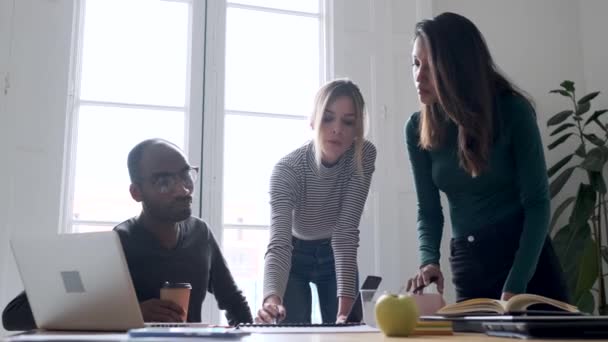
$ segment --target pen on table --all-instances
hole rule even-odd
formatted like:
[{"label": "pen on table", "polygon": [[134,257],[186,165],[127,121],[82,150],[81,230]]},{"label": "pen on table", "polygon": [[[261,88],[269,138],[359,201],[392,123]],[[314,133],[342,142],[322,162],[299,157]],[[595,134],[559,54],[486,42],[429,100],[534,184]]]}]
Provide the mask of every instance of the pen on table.
[{"label": "pen on table", "polygon": [[276,312],[276,316],[273,316],[272,319],[272,324],[276,324],[275,325],[279,323],[279,318],[278,320],[279,314],[279,310],[278,305],[275,304],[274,307]]}]

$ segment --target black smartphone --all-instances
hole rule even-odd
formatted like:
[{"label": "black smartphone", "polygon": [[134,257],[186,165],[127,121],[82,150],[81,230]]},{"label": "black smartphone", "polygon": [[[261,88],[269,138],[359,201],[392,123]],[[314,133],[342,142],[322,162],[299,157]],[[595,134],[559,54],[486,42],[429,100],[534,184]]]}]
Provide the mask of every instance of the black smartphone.
[{"label": "black smartphone", "polygon": [[[359,293],[357,293],[355,300],[347,318],[346,323],[359,323],[363,320],[362,307],[361,297]],[[360,288],[362,290],[377,290],[382,280],[382,277],[376,276],[371,275],[367,276]]]}]

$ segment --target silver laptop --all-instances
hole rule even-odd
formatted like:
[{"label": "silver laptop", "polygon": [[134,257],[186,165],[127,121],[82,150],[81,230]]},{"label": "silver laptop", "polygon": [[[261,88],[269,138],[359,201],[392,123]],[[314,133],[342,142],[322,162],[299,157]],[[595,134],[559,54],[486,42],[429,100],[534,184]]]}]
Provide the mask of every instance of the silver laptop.
[{"label": "silver laptop", "polygon": [[39,328],[54,330],[80,330],[123,331],[133,328],[164,325],[173,326],[205,326],[201,323],[174,324],[144,323],[118,234],[111,230],[109,232],[50,235],[14,235],[11,239],[11,246],[36,323]]}]

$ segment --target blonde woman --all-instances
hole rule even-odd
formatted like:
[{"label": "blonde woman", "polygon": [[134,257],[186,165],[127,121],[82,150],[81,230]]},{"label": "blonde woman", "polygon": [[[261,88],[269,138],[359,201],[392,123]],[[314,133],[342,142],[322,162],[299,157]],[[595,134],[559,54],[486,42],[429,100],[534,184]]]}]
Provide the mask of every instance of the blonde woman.
[{"label": "blonde woman", "polygon": [[357,291],[357,250],[359,242],[359,223],[375,168],[376,150],[373,144],[364,138],[365,106],[360,90],[354,83],[348,80],[338,79],[325,84],[316,95],[314,111],[310,123],[314,133],[313,140],[282,158],[274,167],[270,183],[271,224],[270,229],[270,240],[265,258],[263,307],[259,309],[256,321],[266,323],[281,321],[292,323],[309,323],[311,319],[311,283],[316,284],[323,322],[344,322],[353,304]]}]

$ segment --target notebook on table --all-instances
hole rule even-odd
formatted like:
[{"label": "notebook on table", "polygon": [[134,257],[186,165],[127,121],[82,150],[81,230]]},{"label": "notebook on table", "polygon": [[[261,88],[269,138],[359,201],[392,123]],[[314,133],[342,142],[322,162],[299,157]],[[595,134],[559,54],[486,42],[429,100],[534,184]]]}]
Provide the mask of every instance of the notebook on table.
[{"label": "notebook on table", "polygon": [[19,234],[11,237],[11,246],[36,324],[41,329],[60,330],[125,331],[132,328],[142,328],[146,326],[169,326],[173,327],[190,326],[204,327],[209,325],[201,323],[144,323],[120,240],[116,232],[110,231],[94,233],[34,235]]},{"label": "notebook on table", "polygon": [[608,338],[608,316],[575,316],[571,317],[559,316],[534,316],[530,317],[519,317],[510,321],[485,321],[481,323],[483,331],[488,335],[493,336],[523,338],[557,338],[564,339],[568,338],[587,339]]},{"label": "notebook on table", "polygon": [[508,315],[482,315],[460,316],[452,316],[448,317],[439,315],[428,315],[419,317],[421,321],[452,321],[453,332],[467,332],[484,333],[485,331],[483,324],[487,322],[522,322],[550,320],[558,321],[561,319],[565,321],[573,318],[590,317],[582,314],[566,314],[560,313],[556,314],[550,311],[548,312],[527,312],[526,314]]}]

